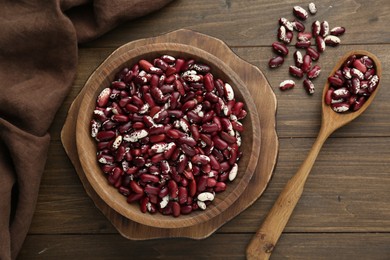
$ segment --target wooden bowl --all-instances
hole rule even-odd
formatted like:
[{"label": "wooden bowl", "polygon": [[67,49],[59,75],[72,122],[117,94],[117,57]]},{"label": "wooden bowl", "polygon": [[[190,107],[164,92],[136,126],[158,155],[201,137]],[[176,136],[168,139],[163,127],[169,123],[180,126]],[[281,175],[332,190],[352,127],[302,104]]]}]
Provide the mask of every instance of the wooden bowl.
[{"label": "wooden bowl", "polygon": [[[144,225],[161,228],[182,228],[202,223],[218,216],[233,204],[246,188],[255,170],[260,152],[260,125],[257,110],[249,92],[241,80],[233,70],[222,61],[213,55],[203,50],[190,45],[174,43],[155,43],[131,49],[119,57],[108,57],[103,66],[98,67],[90,77],[85,86],[86,90],[80,106],[76,127],[76,144],[81,165],[90,184],[103,201],[124,217]],[[245,128],[242,138],[241,150],[244,154],[239,162],[238,175],[234,181],[228,184],[227,190],[217,194],[212,204],[204,211],[195,211],[188,215],[182,215],[177,218],[157,214],[141,213],[138,203],[127,204],[125,197],[119,193],[117,189],[109,184],[98,164],[96,156],[97,149],[95,141],[90,135],[90,124],[97,96],[102,89],[110,85],[115,75],[124,67],[133,65],[141,59],[151,60],[163,54],[168,54],[176,57],[193,58],[210,66],[213,74],[232,85],[237,100],[244,101],[248,115],[242,122]]]}]

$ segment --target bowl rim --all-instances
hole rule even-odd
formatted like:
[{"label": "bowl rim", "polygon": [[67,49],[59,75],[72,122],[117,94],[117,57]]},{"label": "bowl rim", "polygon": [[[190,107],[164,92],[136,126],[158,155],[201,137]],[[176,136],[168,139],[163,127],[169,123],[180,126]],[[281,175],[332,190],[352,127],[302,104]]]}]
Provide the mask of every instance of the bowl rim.
[{"label": "bowl rim", "polygon": [[[92,88],[95,96],[86,94],[82,99],[76,125],[76,139],[77,151],[81,165],[89,182],[100,198],[118,213],[127,218],[142,224],[160,228],[185,227],[202,223],[211,219],[217,216],[232,204],[240,196],[247,186],[255,170],[260,152],[260,123],[258,113],[250,94],[245,85],[239,77],[227,64],[217,57],[212,54],[197,47],[187,44],[166,42],[168,43],[156,43],[134,48],[126,52],[122,55],[118,57],[112,58],[112,54],[107,57],[90,76],[85,84],[84,88]],[[86,134],[96,151],[96,145],[95,140],[90,136],[89,125],[93,109],[88,114],[88,104],[92,97],[93,102],[102,88],[102,81],[106,80],[113,71],[124,67],[126,63],[131,59],[139,59],[144,56],[156,52],[168,52],[183,53],[193,57],[195,56],[207,61],[207,64],[212,65],[225,73],[233,84],[231,84],[235,90],[239,89],[247,107],[251,102],[251,110],[248,114],[252,123],[252,136],[257,140],[252,142],[251,154],[247,164],[241,174],[243,175],[234,189],[229,191],[225,198],[217,203],[213,203],[206,211],[195,212],[189,215],[182,215],[178,218],[174,218],[167,216],[157,218],[151,214],[145,214],[138,210],[135,212],[129,209],[129,205],[124,197],[118,193],[117,189],[108,183],[97,162],[95,156],[93,162],[99,169],[99,174],[91,173],[87,163],[89,157],[85,150],[80,146],[81,140],[85,140]],[[120,201],[113,200],[112,192],[119,194],[123,199]],[[102,176],[105,180],[104,185],[101,181]],[[87,111],[85,114],[79,113],[83,111]],[[109,187],[101,188],[103,185]]]}]

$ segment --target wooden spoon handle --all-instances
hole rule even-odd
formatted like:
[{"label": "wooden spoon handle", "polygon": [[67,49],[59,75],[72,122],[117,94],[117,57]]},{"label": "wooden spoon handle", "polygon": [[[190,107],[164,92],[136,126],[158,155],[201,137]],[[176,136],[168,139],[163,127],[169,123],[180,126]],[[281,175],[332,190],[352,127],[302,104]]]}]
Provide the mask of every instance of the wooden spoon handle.
[{"label": "wooden spoon handle", "polygon": [[259,230],[256,233],[249,244],[246,251],[246,255],[248,260],[257,259],[269,259],[272,252],[293,211],[303,192],[304,185],[309,174],[323,144],[330,134],[329,131],[321,130],[307,157],[297,172],[288,182],[282,191]]}]

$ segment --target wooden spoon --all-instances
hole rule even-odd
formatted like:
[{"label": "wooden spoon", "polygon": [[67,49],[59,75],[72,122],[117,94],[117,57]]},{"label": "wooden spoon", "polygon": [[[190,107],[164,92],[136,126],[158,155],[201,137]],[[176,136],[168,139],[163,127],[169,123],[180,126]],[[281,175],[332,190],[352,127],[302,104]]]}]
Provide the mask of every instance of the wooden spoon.
[{"label": "wooden spoon", "polygon": [[[288,182],[282,191],[260,228],[252,239],[246,250],[247,259],[269,259],[272,252],[293,211],[303,192],[304,185],[322,146],[328,137],[337,129],[343,126],[359,116],[365,111],[372,102],[378,91],[379,85],[361,108],[354,112],[340,113],[334,112],[330,106],[325,103],[325,95],[329,87],[328,81],[324,87],[322,98],[322,121],[320,130],[316,140],[313,145],[307,157],[293,177]],[[374,61],[377,75],[380,79],[382,70],[380,62],[376,56],[369,52],[361,50],[357,50],[348,52],[341,58],[329,75],[333,75],[337,70],[341,68],[345,61],[352,55],[362,56],[366,55]]]}]

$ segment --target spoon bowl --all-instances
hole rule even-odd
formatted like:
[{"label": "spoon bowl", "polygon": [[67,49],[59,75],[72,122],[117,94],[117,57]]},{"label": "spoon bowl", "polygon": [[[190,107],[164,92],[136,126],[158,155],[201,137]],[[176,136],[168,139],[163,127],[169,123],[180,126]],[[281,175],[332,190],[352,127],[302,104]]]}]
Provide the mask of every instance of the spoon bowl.
[{"label": "spoon bowl", "polygon": [[[375,90],[359,110],[351,112],[342,113],[338,113],[334,111],[331,107],[325,103],[325,96],[330,86],[330,84],[327,80],[323,88],[322,99],[322,128],[326,127],[329,128],[329,135],[337,129],[345,125],[361,115],[370,105],[374,99],[380,87],[380,83]],[[330,76],[334,75],[337,70],[341,68],[347,59],[353,55],[360,56],[367,56],[373,60],[377,76],[381,79],[382,69],[381,63],[375,55],[367,51],[363,50],[352,50],[354,51],[347,52],[337,63],[332,70],[329,75]]]},{"label": "spoon bowl", "polygon": [[[284,188],[261,226],[252,239],[246,250],[247,259],[269,259],[272,252],[293,211],[303,192],[304,185],[318,155],[322,146],[326,140],[334,131],[350,122],[359,116],[367,109],[374,99],[379,89],[380,85],[377,86],[359,110],[355,111],[350,111],[342,113],[335,112],[331,107],[325,103],[325,96],[330,86],[328,80],[324,87],[322,97],[322,120],[321,127],[316,140],[311,149],[308,155],[294,176],[288,182]],[[367,56],[373,60],[377,76],[381,78],[382,69],[379,59],[372,53],[362,50],[355,50],[347,53],[340,59],[331,72],[329,76],[333,76],[337,70],[341,68],[350,56],[354,55],[358,56]]]}]

